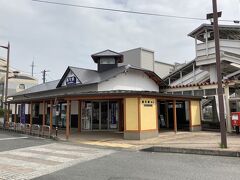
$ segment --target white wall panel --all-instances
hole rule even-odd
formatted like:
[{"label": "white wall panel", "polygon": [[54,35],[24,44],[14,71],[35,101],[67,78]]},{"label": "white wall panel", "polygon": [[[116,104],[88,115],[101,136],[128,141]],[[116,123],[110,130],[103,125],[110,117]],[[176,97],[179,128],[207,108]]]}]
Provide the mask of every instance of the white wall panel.
[{"label": "white wall panel", "polygon": [[118,90],[126,90],[145,91],[154,91],[159,92],[159,86],[143,72],[135,70],[130,70],[126,73],[123,73],[118,75],[118,76],[103,82],[98,85],[98,91]]}]

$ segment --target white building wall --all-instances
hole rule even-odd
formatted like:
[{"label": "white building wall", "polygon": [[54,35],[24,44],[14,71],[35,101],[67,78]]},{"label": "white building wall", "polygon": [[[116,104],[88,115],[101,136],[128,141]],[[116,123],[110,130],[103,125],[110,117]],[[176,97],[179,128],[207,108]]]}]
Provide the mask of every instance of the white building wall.
[{"label": "white building wall", "polygon": [[15,108],[15,104],[10,104],[10,109],[12,110],[12,114],[15,114],[15,110],[16,112]]},{"label": "white building wall", "polygon": [[216,65],[214,64],[215,65],[210,65],[209,68],[210,78],[210,82],[217,82],[217,74]]},{"label": "white building wall", "polygon": [[138,67],[141,67],[141,61],[140,63],[141,55],[141,49],[139,48],[135,49],[122,52],[120,53],[124,55],[123,63],[120,63],[119,66],[126,65],[130,64],[131,65]]},{"label": "white building wall", "polygon": [[142,49],[141,52],[141,68],[147,69],[151,71],[154,71],[154,52],[149,50]]},{"label": "white building wall", "polygon": [[[221,39],[220,39],[220,51],[225,51],[237,54],[239,54],[240,48],[240,40]],[[215,43],[214,41],[210,41],[206,44],[207,43],[203,43],[197,44],[196,49],[196,53],[197,57],[204,56],[211,54],[215,54]]]},{"label": "white building wall", "polygon": [[154,71],[159,77],[163,78],[168,75],[170,74],[170,73],[173,69],[173,65],[168,64],[156,61],[154,63]]},{"label": "white building wall", "polygon": [[154,91],[159,92],[159,86],[143,72],[135,70],[130,70],[126,73],[119,74],[118,76],[117,76],[106,81],[99,83],[98,87],[98,91],[118,90],[126,90],[145,91]]},{"label": "white building wall", "polygon": [[137,67],[149,70],[154,71],[154,51],[143,48],[137,48],[135,49],[134,49],[122,52],[120,53],[124,55],[123,63],[120,63],[119,66],[124,65],[125,65],[129,64],[134,66]]}]

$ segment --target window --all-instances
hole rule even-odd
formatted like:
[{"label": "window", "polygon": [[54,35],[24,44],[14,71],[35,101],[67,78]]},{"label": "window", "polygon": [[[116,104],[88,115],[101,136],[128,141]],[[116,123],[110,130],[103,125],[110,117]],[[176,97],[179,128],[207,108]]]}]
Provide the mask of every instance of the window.
[{"label": "window", "polygon": [[115,59],[113,58],[101,58],[100,60],[100,64],[115,64]]},{"label": "window", "polygon": [[183,91],[183,95],[192,95],[192,91]]},{"label": "window", "polygon": [[19,84],[19,89],[20,89],[24,90],[25,88],[25,84]]},{"label": "window", "polygon": [[175,95],[182,95],[182,91],[177,91],[172,93]]},{"label": "window", "polygon": [[203,96],[204,94],[203,90],[194,90],[194,96]]},{"label": "window", "polygon": [[216,89],[206,89],[205,92],[206,97],[208,95],[216,95]]}]

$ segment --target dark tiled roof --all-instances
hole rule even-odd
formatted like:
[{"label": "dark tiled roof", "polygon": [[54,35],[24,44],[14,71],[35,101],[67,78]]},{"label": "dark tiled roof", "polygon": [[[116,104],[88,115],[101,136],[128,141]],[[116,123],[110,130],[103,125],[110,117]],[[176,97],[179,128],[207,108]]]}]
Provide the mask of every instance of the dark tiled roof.
[{"label": "dark tiled roof", "polygon": [[97,63],[100,57],[115,57],[119,63],[122,63],[123,61],[123,55],[114,51],[108,49],[108,50],[103,51],[96,53],[92,55],[91,56],[95,63]]},{"label": "dark tiled roof", "polygon": [[[80,98],[81,97],[92,97],[90,96],[98,97],[113,96],[116,98],[122,98],[127,95],[128,96],[147,96],[157,98],[167,98],[179,100],[185,100],[192,99],[199,100],[203,98],[200,96],[182,95],[178,95],[168,94],[150,91],[140,91],[122,90],[113,90],[111,91],[96,91],[80,92],[77,94],[70,94],[66,97],[72,97],[74,98],[76,96]],[[25,99],[19,99],[10,101],[13,103],[16,102],[26,102],[34,100],[35,101],[42,100],[43,98],[43,97],[35,96],[33,97],[28,97]],[[57,95],[53,95],[53,96],[44,97],[45,101],[46,100],[49,99],[54,99],[56,98],[60,99],[65,97],[67,95],[60,95],[62,96]]]},{"label": "dark tiled roof", "polygon": [[[219,25],[219,30],[220,36],[223,35],[227,34],[230,37],[234,39],[238,39],[239,41],[240,37],[240,26],[238,25]],[[206,30],[211,30],[212,32],[213,28],[213,25],[209,24],[203,24],[201,25],[190,33],[189,32],[188,36],[195,38],[195,36],[197,36],[201,34]],[[205,42],[205,41],[204,37],[200,36],[202,37],[197,37],[198,40]]]},{"label": "dark tiled roof", "polygon": [[[91,85],[92,84],[96,84],[105,81],[114,77],[131,69],[142,71],[158,84],[161,85],[165,86],[165,85],[162,79],[157,75],[153,72],[145,69],[139,68],[129,65],[124,65],[110,70],[99,73],[98,71],[74,67],[68,67],[62,78],[62,79],[45,83],[46,84],[41,84],[30,88],[13,95],[14,96],[36,93],[40,92],[53,90],[55,89],[59,89],[64,88],[60,86],[70,70],[74,73],[79,80],[80,80],[81,84],[76,85],[75,87]],[[67,88],[72,88],[70,87],[64,87]]]},{"label": "dark tiled roof", "polygon": [[56,89],[57,83],[58,85],[59,80],[55,80],[55,81],[46,82],[45,84],[40,84],[29,88],[23,91],[17,93],[12,96],[15,96],[25,94],[40,92],[50,90]]},{"label": "dark tiled roof", "polygon": [[[204,82],[200,83],[195,83],[183,85],[179,84],[179,85],[170,86],[167,88],[177,88],[190,87],[201,86],[210,85],[214,85],[218,83],[216,82]],[[230,80],[224,80],[223,83],[227,84],[231,82]]]}]

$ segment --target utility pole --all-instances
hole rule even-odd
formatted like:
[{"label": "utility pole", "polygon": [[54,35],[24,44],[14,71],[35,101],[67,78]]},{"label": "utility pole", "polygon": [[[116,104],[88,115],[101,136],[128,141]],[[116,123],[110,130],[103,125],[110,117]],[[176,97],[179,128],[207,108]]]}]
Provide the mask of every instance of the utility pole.
[{"label": "utility pole", "polygon": [[42,72],[43,76],[42,81],[43,79],[43,83],[46,83],[46,73],[50,71],[46,70],[43,70]]},{"label": "utility pole", "polygon": [[34,73],[34,69],[35,65],[34,62],[34,57],[31,65],[30,64],[31,68],[31,74],[33,78]]},{"label": "utility pole", "polygon": [[[9,71],[9,67],[10,51],[10,44],[9,41],[7,46],[0,46],[2,48],[8,49],[7,50],[7,60],[6,75],[5,87],[4,100],[4,104],[3,102],[4,106],[4,127],[5,127],[7,119],[7,105],[8,91],[8,87]],[[3,96],[3,93],[2,94]]]},{"label": "utility pole", "polygon": [[223,94],[222,79],[221,68],[220,51],[219,34],[218,17],[221,16],[221,11],[219,14],[217,11],[217,0],[212,0],[213,8],[213,13],[207,15],[207,19],[212,19],[213,17],[213,23],[214,35],[215,45],[216,63],[217,76],[218,84],[217,82],[218,88],[218,92],[219,110],[220,130],[221,134],[221,147],[223,148],[227,148],[226,126],[226,122],[224,114],[224,105]]}]

